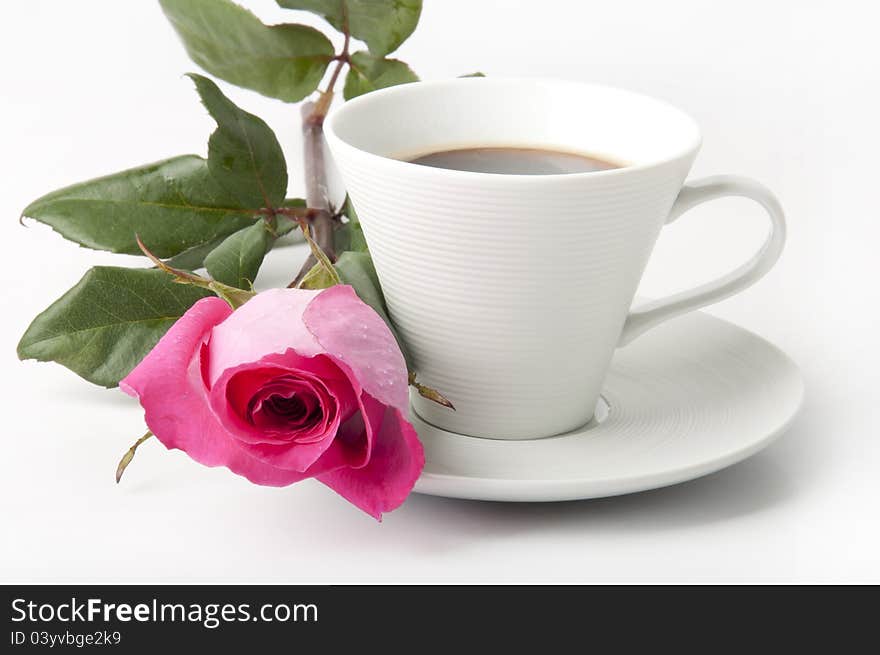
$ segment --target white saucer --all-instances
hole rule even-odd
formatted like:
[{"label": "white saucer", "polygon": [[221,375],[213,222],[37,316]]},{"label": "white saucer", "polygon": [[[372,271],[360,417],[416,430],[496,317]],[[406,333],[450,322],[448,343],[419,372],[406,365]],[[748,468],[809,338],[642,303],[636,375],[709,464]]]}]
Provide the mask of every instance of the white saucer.
[{"label": "white saucer", "polygon": [[616,353],[593,423],[558,437],[522,441],[505,441],[462,436],[429,425],[411,411],[411,417],[426,450],[426,466],[415,487],[415,492],[448,497],[501,501],[557,501],[594,498],[630,493],[676,484],[720,470],[759,452],[784,431],[801,406],[804,386],[796,365],[774,345],[737,326],[702,313],[693,313],[656,328]]}]

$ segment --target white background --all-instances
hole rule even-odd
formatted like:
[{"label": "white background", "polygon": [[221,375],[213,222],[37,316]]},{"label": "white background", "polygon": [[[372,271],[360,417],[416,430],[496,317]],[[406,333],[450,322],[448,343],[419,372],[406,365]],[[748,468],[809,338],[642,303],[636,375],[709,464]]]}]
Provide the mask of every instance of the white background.
[{"label": "white background", "polygon": [[[17,362],[14,347],[32,317],[76,282],[88,266],[121,258],[78,248],[41,226],[19,227],[18,214],[29,201],[59,186],[177,154],[203,151],[213,125],[183,73],[194,69],[156,3],[147,1],[31,2],[5,6],[0,19],[0,225],[2,256],[0,524],[0,582],[830,582],[880,582],[880,464],[877,285],[880,87],[876,68],[880,55],[870,3],[852,0],[709,3],[693,0],[490,2],[482,0],[426,0],[420,28],[397,54],[428,80],[481,70],[496,75],[553,76],[629,87],[670,101],[693,115],[704,129],[704,147],[692,174],[736,173],[757,177],[777,192],[789,214],[790,240],[778,267],[755,287],[710,309],[780,345],[802,366],[807,382],[807,405],[787,435],[763,453],[731,469],[678,487],[612,499],[544,505],[507,505],[413,496],[380,525],[313,480],[283,490],[255,487],[221,469],[206,469],[152,441],[144,445],[119,487],[112,481],[117,460],[144,428],[139,406],[120,392],[96,389],[58,365]],[[760,209],[732,199],[698,209],[664,232],[639,293],[658,297],[722,272],[748,257],[766,230]],[[222,84],[234,100],[273,125],[288,154],[292,194],[302,195],[297,108]],[[285,284],[299,266],[300,248],[277,250],[257,287]],[[245,0],[267,22],[298,19],[269,0]]]}]

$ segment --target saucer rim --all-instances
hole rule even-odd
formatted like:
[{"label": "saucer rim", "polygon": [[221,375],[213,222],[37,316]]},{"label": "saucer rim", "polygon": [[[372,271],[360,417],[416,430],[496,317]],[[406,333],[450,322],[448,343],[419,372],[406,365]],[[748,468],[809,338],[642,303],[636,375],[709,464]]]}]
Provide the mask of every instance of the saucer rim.
[{"label": "saucer rim", "polygon": [[[517,478],[480,476],[424,471],[417,481],[413,491],[418,494],[460,499],[502,502],[561,502],[612,497],[654,490],[684,483],[713,474],[742,462],[768,447],[788,430],[799,415],[805,402],[806,389],[802,371],[790,356],[778,346],[761,336],[739,325],[704,312],[695,312],[691,317],[699,317],[723,324],[727,328],[742,331],[752,339],[775,351],[790,377],[791,392],[791,398],[785,419],[757,439],[702,461],[655,472],[641,473],[631,476],[611,476],[603,478]],[[412,421],[418,431],[425,430],[431,433],[498,443],[499,448],[515,448],[517,444],[534,444],[563,437],[572,437],[587,431],[585,426],[561,435],[537,439],[515,440],[487,439],[453,433],[427,423],[410,408]],[[582,489],[586,485],[596,488],[591,493]],[[462,489],[455,489],[455,483],[462,483]]]}]

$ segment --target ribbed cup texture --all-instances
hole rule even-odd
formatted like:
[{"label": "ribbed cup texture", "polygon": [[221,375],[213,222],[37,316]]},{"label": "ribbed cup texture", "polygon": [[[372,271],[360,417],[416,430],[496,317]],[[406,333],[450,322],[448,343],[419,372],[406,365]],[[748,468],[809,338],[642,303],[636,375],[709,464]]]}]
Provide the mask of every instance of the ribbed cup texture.
[{"label": "ribbed cup texture", "polygon": [[341,151],[334,156],[361,221],[392,316],[411,354],[421,382],[440,390],[456,405],[455,413],[416,396],[413,407],[426,422],[463,434],[506,439],[534,438],[562,433],[584,424],[590,418],[634,292],[658,234],[687,171],[686,163],[602,174],[538,177],[468,175],[364,156],[356,151]]}]

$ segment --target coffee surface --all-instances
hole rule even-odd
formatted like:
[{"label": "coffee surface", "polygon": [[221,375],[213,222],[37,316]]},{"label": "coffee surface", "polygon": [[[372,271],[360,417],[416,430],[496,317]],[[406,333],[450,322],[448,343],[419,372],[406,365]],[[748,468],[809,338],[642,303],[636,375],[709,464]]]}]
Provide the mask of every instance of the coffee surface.
[{"label": "coffee surface", "polygon": [[433,167],[474,172],[525,175],[542,175],[593,172],[621,168],[619,164],[580,154],[574,153],[541,149],[509,147],[479,147],[434,152],[409,160],[412,163]]}]

